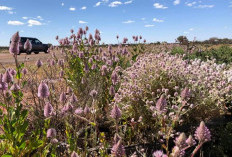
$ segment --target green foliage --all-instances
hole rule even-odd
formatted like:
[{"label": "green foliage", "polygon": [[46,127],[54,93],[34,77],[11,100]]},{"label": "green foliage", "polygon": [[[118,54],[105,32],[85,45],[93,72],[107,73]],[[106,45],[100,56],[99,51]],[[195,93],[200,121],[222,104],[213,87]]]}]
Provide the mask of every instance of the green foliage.
[{"label": "green foliage", "polygon": [[188,40],[186,36],[179,36],[177,39],[177,40],[180,44],[187,45],[188,44]]},{"label": "green foliage", "polygon": [[217,144],[220,144],[217,146],[221,149],[220,150],[224,152],[224,156],[226,154],[228,155],[232,153],[232,146],[231,148],[232,144],[232,122],[228,122],[230,123],[227,123],[225,127],[221,128],[219,132],[219,138],[218,138],[219,140]]},{"label": "green foliage", "polygon": [[181,55],[185,54],[185,51],[180,47],[174,47],[171,52],[172,55],[178,54]]},{"label": "green foliage", "polygon": [[207,50],[203,52],[195,52],[189,55],[187,55],[183,58],[187,59],[190,58],[188,59],[193,59],[197,58],[203,60],[201,61],[206,61],[208,59],[216,59],[216,63],[220,64],[224,63],[226,64],[230,64],[232,61],[232,48],[228,46],[224,45],[223,46],[219,46],[221,47],[215,49],[215,48],[208,50]]},{"label": "green foliage", "polygon": [[[2,131],[5,133],[0,135],[0,142],[1,140],[0,149],[0,154],[4,153],[6,157],[6,155],[10,155],[15,157],[18,156],[24,156],[28,155],[42,145],[43,141],[39,140],[39,136],[38,132],[33,132],[30,138],[27,138],[27,134],[29,122],[27,119],[28,111],[24,109],[22,109],[22,104],[20,104],[14,107],[7,107],[7,114],[3,115],[3,117],[0,121],[0,125],[2,125]],[[2,104],[1,105],[2,107],[6,107],[6,105]]]}]

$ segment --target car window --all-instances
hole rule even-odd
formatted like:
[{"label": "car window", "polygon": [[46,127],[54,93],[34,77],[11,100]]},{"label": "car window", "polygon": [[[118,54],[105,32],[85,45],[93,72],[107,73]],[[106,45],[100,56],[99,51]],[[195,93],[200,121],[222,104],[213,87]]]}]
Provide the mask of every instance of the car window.
[{"label": "car window", "polygon": [[22,43],[26,42],[26,38],[21,38],[21,42],[24,42]]},{"label": "car window", "polygon": [[37,38],[35,41],[35,44],[41,44],[41,43]]}]

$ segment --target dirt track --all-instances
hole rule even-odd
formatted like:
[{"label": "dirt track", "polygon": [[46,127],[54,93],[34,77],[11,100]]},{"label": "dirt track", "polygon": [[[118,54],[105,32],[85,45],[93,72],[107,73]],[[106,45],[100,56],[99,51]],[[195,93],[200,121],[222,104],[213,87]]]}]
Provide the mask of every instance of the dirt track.
[{"label": "dirt track", "polygon": [[[40,59],[44,62],[48,61],[46,60],[50,58],[51,58],[51,54],[46,54],[42,52],[38,54],[31,53],[33,54],[30,55],[26,55],[28,54],[22,53],[22,54],[17,56],[20,63],[22,62],[26,62],[24,61],[27,60],[27,63],[32,64],[33,64],[39,59]],[[13,57],[12,54],[8,53],[0,53],[0,63],[5,67],[10,67],[14,66],[14,62],[15,62]],[[4,69],[3,68],[0,64],[0,71]],[[59,54],[58,52],[57,55]]]}]

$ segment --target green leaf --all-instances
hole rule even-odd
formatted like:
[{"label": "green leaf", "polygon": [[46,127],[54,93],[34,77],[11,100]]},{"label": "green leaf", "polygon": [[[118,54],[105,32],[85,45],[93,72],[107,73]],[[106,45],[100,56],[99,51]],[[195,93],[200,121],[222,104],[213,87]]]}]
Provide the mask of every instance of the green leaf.
[{"label": "green leaf", "polygon": [[20,146],[19,148],[23,150],[24,148],[25,150],[26,144],[25,140]]},{"label": "green leaf", "polygon": [[5,154],[0,157],[12,157],[14,156],[7,154]]},{"label": "green leaf", "polygon": [[21,114],[22,118],[25,119],[28,113],[28,111],[27,110],[23,110]]}]

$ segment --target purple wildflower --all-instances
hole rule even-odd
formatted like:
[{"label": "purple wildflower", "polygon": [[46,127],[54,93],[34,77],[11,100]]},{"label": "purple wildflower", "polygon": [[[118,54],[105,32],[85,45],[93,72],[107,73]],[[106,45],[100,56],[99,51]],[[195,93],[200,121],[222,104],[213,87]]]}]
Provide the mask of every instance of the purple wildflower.
[{"label": "purple wildflower", "polygon": [[101,72],[103,76],[106,75],[107,71],[107,66],[105,65],[104,64],[101,68]]},{"label": "purple wildflower", "polygon": [[72,49],[75,53],[78,49],[78,47],[77,43],[74,43],[73,45],[73,49]]},{"label": "purple wildflower", "polygon": [[50,66],[54,66],[55,64],[55,60],[53,59],[51,60],[50,61]]},{"label": "purple wildflower", "polygon": [[45,82],[42,81],[39,86],[38,89],[38,97],[41,98],[47,98],[50,94],[48,86]]},{"label": "purple wildflower", "polygon": [[109,90],[109,94],[112,96],[116,95],[115,94],[115,90],[113,86],[111,85]]},{"label": "purple wildflower", "polygon": [[59,77],[62,78],[64,77],[64,71],[62,69],[59,74]]},{"label": "purple wildflower", "polygon": [[118,76],[116,72],[113,72],[111,76],[111,77],[112,82],[115,86],[118,80]]},{"label": "purple wildflower", "polygon": [[57,144],[58,142],[59,141],[55,138],[53,138],[53,140],[52,138],[50,142],[53,144]]},{"label": "purple wildflower", "polygon": [[74,93],[73,93],[70,98],[70,103],[72,103],[72,104],[77,102],[78,100]]},{"label": "purple wildflower", "polygon": [[32,45],[29,39],[27,39],[24,45],[24,48],[27,52],[31,51],[32,47]]},{"label": "purple wildflower", "polygon": [[90,113],[90,108],[87,106],[85,106],[84,110],[84,114],[86,114]]},{"label": "purple wildflower", "polygon": [[20,42],[19,32],[17,32],[12,36],[10,45],[9,50],[10,53],[15,55],[19,54],[19,50],[20,52],[19,47],[19,40]]},{"label": "purple wildflower", "polygon": [[192,146],[196,144],[196,142],[193,138],[192,135],[189,135],[188,140],[187,138],[186,143],[189,145],[187,146]]},{"label": "purple wildflower", "polygon": [[12,42],[19,42],[20,40],[19,32],[17,32],[12,36],[11,41]]},{"label": "purple wildflower", "polygon": [[82,108],[78,108],[75,110],[75,114],[79,114],[78,115],[83,113],[83,109]]},{"label": "purple wildflower", "polygon": [[25,67],[22,71],[22,72],[25,76],[28,72],[28,71]]},{"label": "purple wildflower", "polygon": [[84,53],[83,52],[79,52],[78,54],[79,58],[84,58]]},{"label": "purple wildflower", "polygon": [[6,91],[8,88],[8,84],[5,82],[0,82],[0,90]]},{"label": "purple wildflower", "polygon": [[87,74],[89,71],[89,67],[87,63],[86,63],[84,67],[84,70]]},{"label": "purple wildflower", "polygon": [[181,133],[175,140],[175,142],[176,146],[177,146],[181,149],[182,149],[187,146],[186,140],[186,136],[185,133]]},{"label": "purple wildflower", "polygon": [[186,99],[190,98],[191,95],[190,90],[189,88],[185,87],[183,91],[181,93],[181,97],[182,99]]},{"label": "purple wildflower", "polygon": [[63,91],[60,95],[59,101],[61,102],[65,102],[66,98],[66,93],[64,92]]},{"label": "purple wildflower", "polygon": [[160,112],[162,112],[167,104],[164,94],[162,95],[161,96],[158,100],[156,104],[156,109]]},{"label": "purple wildflower", "polygon": [[120,140],[115,144],[114,145],[111,151],[112,156],[117,157],[121,157],[125,155],[125,150],[123,144],[122,146],[122,141]]},{"label": "purple wildflower", "polygon": [[79,157],[77,153],[74,151],[73,151],[71,155],[71,157]]},{"label": "purple wildflower", "polygon": [[91,68],[93,70],[97,68],[97,65],[95,64],[93,64]]},{"label": "purple wildflower", "polygon": [[66,104],[62,109],[62,113],[71,112],[73,110],[73,106],[69,104]]},{"label": "purple wildflower", "polygon": [[11,69],[10,72],[13,76],[16,75],[17,72],[15,71],[17,70]]},{"label": "purple wildflower", "polygon": [[180,157],[184,156],[185,153],[183,149],[182,151],[178,146],[175,146],[172,151],[171,156],[174,157]]},{"label": "purple wildflower", "polygon": [[96,90],[92,90],[90,93],[90,96],[94,99],[96,99],[97,95],[98,94]]},{"label": "purple wildflower", "polygon": [[55,129],[53,128],[51,128],[47,130],[47,138],[52,138],[56,136],[56,134],[57,134]]},{"label": "purple wildflower", "polygon": [[36,65],[39,69],[43,64],[43,62],[39,59],[38,61],[37,59]]},{"label": "purple wildflower", "polygon": [[53,107],[52,106],[48,101],[44,107],[44,115],[46,118],[51,116],[55,113],[53,113]]},{"label": "purple wildflower", "polygon": [[205,125],[204,121],[203,120],[200,124],[200,125],[196,130],[195,134],[195,138],[200,142],[204,142],[203,143],[211,140],[211,134],[209,130]]},{"label": "purple wildflower", "polygon": [[15,83],[16,84],[13,84],[10,89],[10,90],[15,92],[20,90],[20,89],[19,85]]},{"label": "purple wildflower", "polygon": [[58,65],[61,67],[64,67],[64,60],[63,59],[59,59],[58,61]]},{"label": "purple wildflower", "polygon": [[2,78],[2,82],[8,83],[13,82],[13,76],[12,75],[9,71],[8,69],[4,74]]},{"label": "purple wildflower", "polygon": [[123,44],[126,44],[128,40],[128,38],[123,38]]},{"label": "purple wildflower", "polygon": [[72,91],[72,88],[68,87],[67,89],[67,93],[72,93],[73,89]]},{"label": "purple wildflower", "polygon": [[111,112],[111,117],[117,120],[120,118],[121,118],[121,111],[117,105],[114,105],[114,106]]},{"label": "purple wildflower", "polygon": [[163,153],[164,152],[159,150],[157,152],[156,150],[153,154],[152,153],[153,157],[169,157],[167,155]]},{"label": "purple wildflower", "polygon": [[74,31],[72,28],[70,31],[73,35]]}]

